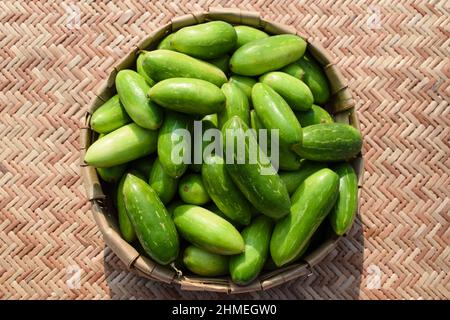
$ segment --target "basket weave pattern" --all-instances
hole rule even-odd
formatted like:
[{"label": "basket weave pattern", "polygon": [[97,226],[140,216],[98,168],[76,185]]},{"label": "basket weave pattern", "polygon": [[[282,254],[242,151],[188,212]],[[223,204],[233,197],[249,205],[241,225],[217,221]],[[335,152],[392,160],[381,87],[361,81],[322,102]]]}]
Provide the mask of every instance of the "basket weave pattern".
[{"label": "basket weave pattern", "polygon": [[[339,1],[332,7],[273,4],[269,5],[244,1],[236,3],[239,7],[258,12],[266,19],[288,25],[327,48],[349,83],[356,101],[365,143],[365,181],[361,197],[361,215],[348,237],[341,240],[322,262],[314,266],[312,275],[263,292],[233,296],[252,298],[449,298],[449,205],[448,192],[449,179],[448,62],[446,48],[448,44],[448,15],[443,2],[429,7],[419,5],[379,8],[380,21],[377,26],[376,7],[358,7]],[[69,10],[70,4],[50,3],[41,6],[30,4],[15,8],[13,2],[0,2],[1,26],[7,36],[0,38],[2,55],[0,85],[2,148],[0,154],[0,181],[1,207],[0,298],[190,298],[223,297],[216,293],[183,292],[173,286],[145,280],[130,273],[109,248],[104,248],[101,235],[92,218],[79,173],[79,128],[83,125],[86,108],[104,88],[100,87],[114,66],[143,39],[159,26],[169,23],[171,18],[188,12],[203,11],[214,2],[203,5],[150,3],[115,5],[81,4]],[[66,24],[73,11],[81,13],[80,24]],[[413,20],[418,11],[422,17],[412,27],[407,23]],[[73,275],[81,277],[73,287]]]}]

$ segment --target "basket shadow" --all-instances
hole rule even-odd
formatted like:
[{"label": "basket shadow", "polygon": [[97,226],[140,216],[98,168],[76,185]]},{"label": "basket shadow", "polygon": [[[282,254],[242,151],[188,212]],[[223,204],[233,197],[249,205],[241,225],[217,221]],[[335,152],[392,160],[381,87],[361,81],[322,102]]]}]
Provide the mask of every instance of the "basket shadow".
[{"label": "basket shadow", "polygon": [[312,275],[294,280],[276,287],[263,291],[230,295],[212,292],[188,291],[181,290],[178,285],[167,284],[144,278],[128,270],[112,250],[105,245],[104,252],[104,267],[105,277],[109,291],[109,299],[174,299],[178,300],[191,299],[195,300],[210,299],[341,299],[359,299],[363,264],[364,240],[362,222],[358,214],[348,235],[340,239],[338,245],[319,263],[312,268]]}]

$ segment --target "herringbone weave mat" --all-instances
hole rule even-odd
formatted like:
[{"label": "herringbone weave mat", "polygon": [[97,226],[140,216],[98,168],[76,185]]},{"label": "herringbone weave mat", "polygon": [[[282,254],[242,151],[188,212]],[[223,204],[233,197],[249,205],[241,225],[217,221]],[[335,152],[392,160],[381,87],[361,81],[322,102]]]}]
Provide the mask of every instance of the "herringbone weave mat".
[{"label": "herringbone weave mat", "polygon": [[[0,8],[0,198],[0,299],[42,299],[195,298],[330,299],[334,298],[367,299],[411,299],[450,298],[449,165],[450,116],[449,111],[449,14],[449,1],[328,1],[201,1],[197,4],[183,0],[174,2],[158,1],[86,1],[65,3],[61,1],[0,1]],[[87,106],[115,63],[154,28],[168,22],[174,16],[218,6],[234,6],[242,9],[259,11],[262,17],[291,25],[323,44],[332,54],[348,81],[356,100],[364,138],[366,168],[360,215],[351,233],[314,271],[313,275],[264,292],[227,297],[219,294],[181,291],[177,288],[143,279],[129,273],[110,249],[106,248],[90,211],[79,174],[79,128]]]}]

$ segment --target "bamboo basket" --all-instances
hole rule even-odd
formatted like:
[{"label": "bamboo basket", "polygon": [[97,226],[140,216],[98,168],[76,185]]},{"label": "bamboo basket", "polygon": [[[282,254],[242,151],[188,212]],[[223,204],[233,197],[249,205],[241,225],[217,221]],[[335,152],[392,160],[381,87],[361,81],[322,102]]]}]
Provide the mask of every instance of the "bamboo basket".
[{"label": "bamboo basket", "polygon": [[[90,202],[94,218],[102,233],[106,243],[127,267],[131,271],[141,276],[166,283],[178,285],[184,290],[207,291],[220,292],[230,294],[266,290],[303,276],[310,276],[313,272],[313,266],[320,262],[336,245],[340,238],[331,232],[327,234],[322,242],[305,256],[300,262],[269,272],[261,273],[257,279],[247,286],[237,286],[227,277],[208,278],[181,274],[169,266],[163,266],[142,255],[121,237],[117,222],[116,213],[109,200],[108,192],[104,192],[94,167],[88,166],[83,161],[85,152],[93,139],[94,134],[89,125],[90,116],[102,104],[115,94],[115,78],[119,70],[130,68],[135,68],[135,63],[139,50],[146,49],[154,49],[162,38],[183,27],[214,20],[222,20],[234,24],[241,24],[258,28],[270,34],[296,34],[303,37],[308,43],[308,50],[322,66],[330,82],[332,97],[326,108],[335,118],[337,122],[349,124],[360,130],[354,101],[345,80],[329,54],[319,43],[311,40],[291,27],[264,19],[256,12],[243,11],[238,9],[210,8],[209,12],[197,12],[173,18],[170,23],[162,26],[154,31],[131,51],[125,58],[116,65],[90,105],[86,114],[80,136],[81,162],[81,170],[87,197]],[[359,192],[363,181],[363,157],[360,153],[352,162],[358,177]]]}]

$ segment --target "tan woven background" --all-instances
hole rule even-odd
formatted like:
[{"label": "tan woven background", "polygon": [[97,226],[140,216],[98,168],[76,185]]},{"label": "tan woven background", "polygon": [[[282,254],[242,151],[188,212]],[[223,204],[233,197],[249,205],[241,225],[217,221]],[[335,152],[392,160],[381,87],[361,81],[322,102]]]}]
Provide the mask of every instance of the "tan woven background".
[{"label": "tan woven background", "polygon": [[115,63],[148,33],[177,15],[218,6],[259,11],[263,17],[291,25],[321,43],[330,51],[349,82],[356,100],[365,141],[366,169],[360,216],[351,232],[327,258],[315,268],[312,276],[264,292],[228,297],[279,299],[295,298],[410,299],[450,298],[449,160],[450,120],[449,104],[450,10],[448,1],[304,1],[201,1],[197,3],[182,0],[174,2],[156,1],[69,1],[0,1],[0,209],[0,299],[26,298],[45,299],[75,298],[79,299],[136,298],[228,298],[214,293],[185,292],[167,285],[145,280],[127,272],[124,266],[106,246],[92,218],[79,174],[79,127],[87,106]]}]

